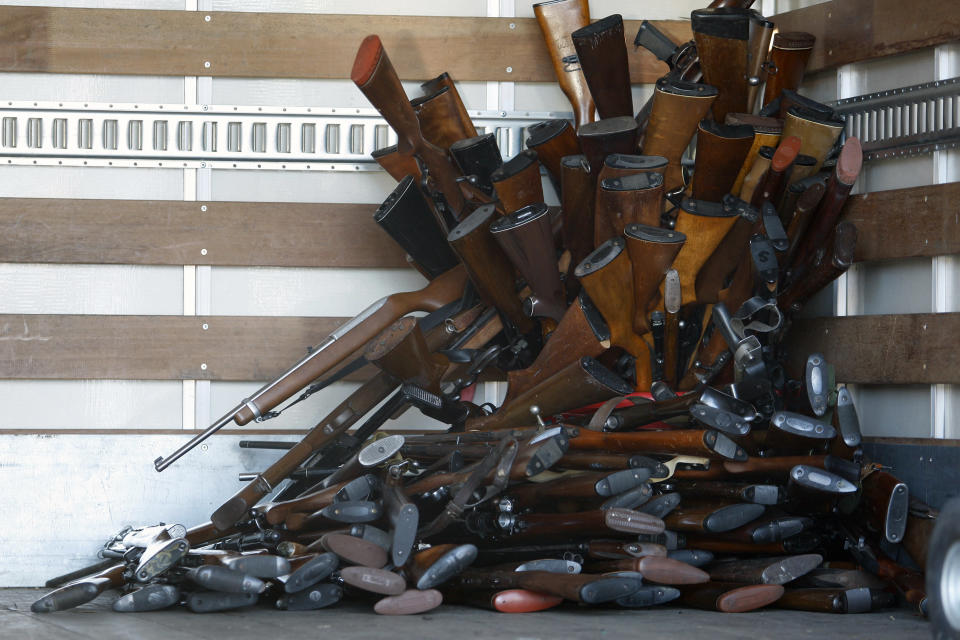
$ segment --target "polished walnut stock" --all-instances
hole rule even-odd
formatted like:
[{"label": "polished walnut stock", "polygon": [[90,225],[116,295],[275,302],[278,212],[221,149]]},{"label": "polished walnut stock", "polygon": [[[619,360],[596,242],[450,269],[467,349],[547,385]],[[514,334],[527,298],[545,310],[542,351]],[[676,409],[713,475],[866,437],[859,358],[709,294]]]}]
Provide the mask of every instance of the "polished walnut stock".
[{"label": "polished walnut stock", "polygon": [[664,522],[653,516],[639,512],[625,509],[609,509],[567,513],[535,513],[516,516],[510,537],[517,539],[560,539],[585,536],[610,536],[616,533],[641,534],[658,534],[664,531]]},{"label": "polished walnut stock", "polygon": [[416,179],[418,184],[421,179],[421,173],[420,168],[414,156],[401,154],[398,150],[398,145],[391,145],[371,152],[371,157],[390,175],[399,182],[406,176],[411,175]]},{"label": "polished walnut stock", "polygon": [[634,152],[636,148],[637,124],[633,118],[621,116],[599,120],[579,127],[577,131],[577,136],[582,152],[586,157],[592,180],[595,184],[603,167],[605,158],[611,154],[629,154]]},{"label": "polished walnut stock", "polygon": [[550,416],[568,409],[603,401],[632,391],[632,387],[591,357],[582,357],[550,377],[540,378],[538,383],[525,392],[517,396],[508,404],[504,403],[495,413],[485,417],[468,420],[467,430],[488,430],[518,427],[534,421],[529,408],[537,406],[543,416]]},{"label": "polished walnut stock", "polygon": [[636,334],[633,327],[636,310],[633,293],[633,268],[622,237],[607,241],[585,259],[575,270],[575,275],[610,327],[611,344],[622,348],[636,358],[636,389],[648,390],[652,380],[650,349],[642,337]]},{"label": "polished walnut stock", "polygon": [[538,156],[535,152],[528,149],[520,152],[517,156],[507,161],[491,174],[491,181],[506,213],[511,213],[525,206],[543,201],[543,190],[540,174]]},{"label": "polished walnut stock", "polygon": [[58,588],[46,594],[31,605],[31,612],[36,613],[46,613],[66,610],[91,601],[108,589],[117,588],[126,583],[125,572],[127,563],[120,561],[99,572]]},{"label": "polished walnut stock", "polygon": [[681,561],[665,557],[647,556],[646,557],[594,562],[590,562],[587,566],[588,570],[600,573],[622,571],[634,571],[642,573],[645,580],[659,584],[676,585],[686,585],[706,583],[710,580],[710,575],[703,570]]},{"label": "polished walnut stock", "polygon": [[625,453],[664,454],[680,454],[732,460],[747,460],[746,452],[726,437],[714,431],[694,429],[651,431],[632,433],[607,433],[583,430],[575,437],[570,439],[570,448],[574,451],[605,451]]},{"label": "polished walnut stock", "polygon": [[469,119],[465,122],[460,119],[460,111],[464,107],[459,101],[459,95],[451,92],[449,87],[443,87],[432,94],[410,100],[419,121],[422,135],[429,142],[442,149],[448,149],[454,143],[463,139],[474,137],[478,134]]},{"label": "polished walnut stock", "polygon": [[555,330],[531,366],[526,369],[508,372],[508,390],[503,405],[509,404],[544,378],[548,378],[582,357],[597,357],[610,347],[610,330],[586,294],[581,293],[567,309]]},{"label": "polished walnut stock", "polygon": [[623,235],[633,272],[633,286],[634,308],[633,329],[636,334],[641,335],[649,331],[648,313],[656,303],[661,283],[686,241],[686,236],[682,232],[641,224],[630,224],[625,227]]},{"label": "polished walnut stock", "polygon": [[826,191],[825,183],[817,181],[809,186],[798,196],[792,217],[787,228],[787,233],[790,244],[786,258],[786,264],[792,264],[797,251]]},{"label": "polished walnut stock", "polygon": [[367,360],[397,379],[417,386],[435,394],[440,394],[440,381],[449,364],[448,360],[442,355],[431,352],[416,319],[408,316],[396,322],[367,345],[364,355]]},{"label": "polished walnut stock", "polygon": [[622,16],[618,14],[614,14],[570,33],[575,48],[580,66],[601,119],[622,116],[634,116],[631,91],[630,76]]},{"label": "polished walnut stock", "polygon": [[474,137],[478,135],[475,128],[452,78],[447,71],[428,81],[420,85],[428,97],[444,89],[448,90],[443,100],[450,117],[456,119],[459,128],[468,134],[463,137]]},{"label": "polished walnut stock", "polygon": [[398,76],[378,36],[372,35],[365,38],[358,51],[351,73],[351,79],[381,114],[398,135],[398,152],[403,155],[417,155],[427,167],[440,192],[452,210],[454,217],[459,218],[465,206],[465,201],[456,179],[458,173],[444,151],[426,140],[421,130],[417,116],[407,98]]},{"label": "polished walnut stock", "polygon": [[748,125],[724,125],[711,120],[702,120],[698,126],[695,166],[691,184],[691,196],[696,199],[711,201],[718,201],[731,190],[740,168],[753,143],[755,130]]},{"label": "polished walnut stock", "polygon": [[711,85],[675,80],[666,77],[658,80],[654,93],[652,108],[643,143],[643,154],[648,155],[657,155],[667,158],[668,165],[664,175],[664,188],[668,193],[684,185],[682,169],[680,159],[697,130],[698,124],[707,114],[718,95],[717,88]]},{"label": "polished walnut stock", "polygon": [[533,5],[533,11],[544,37],[560,87],[572,105],[577,126],[581,126],[594,120],[595,106],[583,73],[577,60],[577,53],[571,37],[571,33],[590,24],[588,0],[547,0]]},{"label": "polished walnut stock", "polygon": [[[509,589],[523,589],[554,596],[576,602],[590,602],[595,600],[594,593],[595,587],[600,587],[604,592],[612,590],[607,585],[614,587],[619,595],[625,595],[636,589],[636,581],[619,578],[605,578],[599,575],[583,574],[559,574],[541,571],[525,571],[519,572],[504,570],[490,570],[468,569],[457,579],[454,586],[470,590]],[[618,595],[611,594],[610,600]]]},{"label": "polished walnut stock", "polygon": [[447,239],[464,264],[479,295],[488,304],[494,306],[508,318],[521,332],[526,333],[534,328],[533,322],[523,311],[519,297],[516,292],[514,272],[509,260],[490,232],[489,227],[495,215],[495,209],[491,203],[480,207],[467,217],[450,232]]},{"label": "polished walnut stock", "polygon": [[[612,193],[604,193],[603,184],[608,179],[629,177],[642,173],[655,173],[659,175],[661,184],[663,175],[667,165],[666,159],[658,156],[647,156],[620,154],[609,154],[603,160],[603,165],[597,177],[597,186],[593,205],[594,221],[593,243],[591,250],[611,238],[622,233],[622,227],[619,231],[612,222],[607,207],[616,209],[621,201],[627,196],[624,206],[629,206],[628,190],[614,188]],[[659,225],[660,207],[656,207],[655,218],[649,203],[645,204],[651,210],[643,214],[653,220],[647,224]],[[657,180],[651,177],[645,180]]]},{"label": "polished walnut stock", "polygon": [[528,137],[525,142],[528,149],[535,151],[541,163],[545,168],[559,194],[561,182],[561,163],[564,157],[579,154],[580,149],[575,130],[567,120],[547,120],[533,125],[527,129]]},{"label": "polished walnut stock", "polygon": [[770,63],[763,98],[764,105],[778,97],[784,89],[797,90],[802,82],[805,68],[815,42],[815,37],[811,34],[803,32],[780,32],[773,36],[772,47],[769,57]]},{"label": "polished walnut stock", "polygon": [[548,207],[542,202],[520,208],[512,213],[493,222],[490,227],[491,233],[532,290],[532,294],[524,303],[524,311],[531,316],[550,318],[557,322],[561,320],[567,308],[555,256],[552,227]]}]

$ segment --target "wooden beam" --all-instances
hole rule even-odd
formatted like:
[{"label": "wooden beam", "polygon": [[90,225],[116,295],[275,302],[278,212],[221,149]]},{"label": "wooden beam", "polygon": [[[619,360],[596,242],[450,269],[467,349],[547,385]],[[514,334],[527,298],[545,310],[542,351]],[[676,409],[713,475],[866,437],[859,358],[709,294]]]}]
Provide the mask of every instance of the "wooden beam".
[{"label": "wooden beam", "polygon": [[[540,30],[533,18],[466,18],[444,17],[89,9],[7,6],[0,7],[0,71],[238,77],[348,78],[356,51],[365,35],[379,34],[391,59],[402,79],[427,80],[446,70],[458,81],[518,81],[551,82],[556,80]],[[625,22],[633,83],[653,83],[667,71],[666,65],[644,50],[636,50],[631,43],[641,22]],[[678,42],[691,39],[689,21],[653,21],[656,26]]]},{"label": "wooden beam", "polygon": [[945,255],[960,253],[960,214],[957,207],[960,202],[960,181],[946,184],[875,192],[851,197],[846,205],[841,219],[854,223],[858,230],[855,261],[867,261]]},{"label": "wooden beam", "polygon": [[[0,379],[87,379],[170,380],[185,379],[251,381],[269,381],[280,375],[304,356],[308,348],[318,344],[331,332],[348,319],[324,317],[225,317],[62,315],[0,314]],[[362,370],[350,379],[367,379],[371,372]]]},{"label": "wooden beam", "polygon": [[367,204],[316,204],[59,199],[7,199],[0,199],[0,257],[7,262],[180,265],[319,267],[407,267],[403,250],[371,219],[376,206]]},{"label": "wooden beam", "polygon": [[919,384],[960,383],[960,369],[957,365],[956,350],[957,337],[960,333],[960,313],[859,316],[797,320],[786,338],[790,351],[789,363],[794,371],[800,371],[807,356],[814,352],[823,352],[836,368],[837,382],[872,384]]},{"label": "wooden beam", "polygon": [[804,31],[814,34],[817,40],[806,70],[810,73],[846,64],[905,52],[960,40],[960,12],[955,1],[931,0],[916,0],[906,3],[901,0],[834,0],[828,2],[776,15],[771,18],[781,32],[792,31]]}]

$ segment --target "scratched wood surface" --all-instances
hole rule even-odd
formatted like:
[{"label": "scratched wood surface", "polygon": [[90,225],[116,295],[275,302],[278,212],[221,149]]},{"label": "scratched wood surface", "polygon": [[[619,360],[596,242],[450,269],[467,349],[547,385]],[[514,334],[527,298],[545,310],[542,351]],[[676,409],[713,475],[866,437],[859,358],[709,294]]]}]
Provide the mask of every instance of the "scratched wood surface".
[{"label": "scratched wood surface", "polygon": [[817,40],[807,67],[808,73],[851,63],[960,40],[960,4],[953,0],[916,0],[906,3],[901,0],[834,0],[774,16],[773,19],[780,31],[804,31],[814,34]]},{"label": "scratched wood surface", "polygon": [[404,252],[372,219],[376,204],[305,204],[283,203],[152,201],[144,200],[22,199],[0,199],[0,255],[5,262],[180,265],[318,267],[407,267]]},{"label": "scratched wood surface", "polygon": [[[321,317],[238,317],[58,315],[0,314],[0,379],[89,379],[166,380],[189,379],[205,380],[266,381],[275,378],[306,355],[308,348],[316,345],[348,318]],[[361,370],[346,379],[367,379],[370,370]]]},{"label": "scratched wood surface", "polygon": [[[0,71],[239,77],[348,78],[356,51],[365,36],[378,34],[402,79],[425,80],[447,71],[457,80],[553,82],[555,77],[539,27],[533,18],[482,18],[271,13],[127,10],[0,6]],[[632,42],[641,21],[624,22],[633,83],[653,83],[667,71],[667,66],[643,49],[635,50]],[[653,21],[662,30],[678,43],[692,38],[688,20]]]},{"label": "scratched wood surface", "polygon": [[960,313],[857,316],[798,320],[785,339],[790,348],[790,362],[793,371],[801,371],[807,355],[814,352],[824,353],[836,368],[837,382],[872,384],[923,384],[960,383],[960,369],[957,365],[957,337],[960,333]]}]

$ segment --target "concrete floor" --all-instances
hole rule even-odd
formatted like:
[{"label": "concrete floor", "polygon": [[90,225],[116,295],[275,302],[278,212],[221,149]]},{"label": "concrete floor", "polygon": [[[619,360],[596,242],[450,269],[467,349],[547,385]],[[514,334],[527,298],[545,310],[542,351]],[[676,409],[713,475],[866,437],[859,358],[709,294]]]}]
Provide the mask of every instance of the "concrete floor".
[{"label": "concrete floor", "polygon": [[69,611],[38,615],[30,612],[29,607],[46,589],[0,589],[0,637],[36,640],[58,639],[125,640],[132,638],[147,640],[221,639],[302,638],[366,638],[377,640],[489,638],[500,640],[555,640],[559,638],[590,638],[594,640],[630,637],[677,640],[792,639],[918,639],[930,637],[928,623],[904,610],[846,616],[770,610],[741,614],[722,614],[689,609],[660,607],[646,610],[578,610],[575,606],[525,615],[510,615],[470,608],[447,605],[423,615],[402,617],[380,616],[361,603],[343,603],[330,609],[308,612],[289,612],[259,607],[200,616],[183,609],[144,613],[116,614],[109,609],[115,596],[106,594],[93,602]]}]

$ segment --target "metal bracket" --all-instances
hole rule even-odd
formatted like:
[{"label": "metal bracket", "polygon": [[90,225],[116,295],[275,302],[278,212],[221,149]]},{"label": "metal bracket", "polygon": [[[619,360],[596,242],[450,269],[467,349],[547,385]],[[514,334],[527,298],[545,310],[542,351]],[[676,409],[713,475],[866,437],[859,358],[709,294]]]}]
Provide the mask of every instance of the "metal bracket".
[{"label": "metal bracket", "polygon": [[923,154],[960,147],[960,78],[952,78],[842,99],[830,103],[846,121],[845,137],[856,136],[863,145],[864,159],[873,160]]},{"label": "metal bracket", "polygon": [[[344,171],[380,171],[370,155],[372,151],[397,143],[396,135],[374,108],[254,107],[215,105],[19,102],[0,103],[0,165],[88,166]],[[494,132],[505,159],[523,150],[527,127],[546,119],[571,118],[570,113],[521,111],[468,111],[479,133]]]}]

